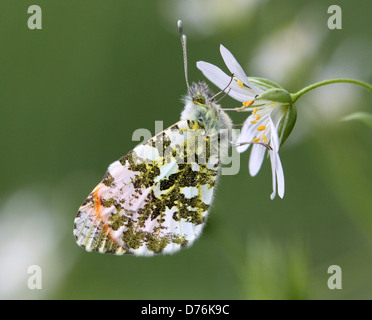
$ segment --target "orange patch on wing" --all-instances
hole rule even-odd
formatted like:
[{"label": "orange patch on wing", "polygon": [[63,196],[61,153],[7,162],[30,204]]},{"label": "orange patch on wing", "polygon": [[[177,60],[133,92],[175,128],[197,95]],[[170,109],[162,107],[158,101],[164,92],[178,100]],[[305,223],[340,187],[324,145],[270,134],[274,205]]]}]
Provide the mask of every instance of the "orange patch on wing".
[{"label": "orange patch on wing", "polygon": [[95,212],[95,216],[101,219],[102,219],[101,215],[102,205],[101,199],[99,193],[100,189],[100,185],[98,185],[95,190],[93,196],[94,196],[95,204],[95,208],[94,206]]},{"label": "orange patch on wing", "polygon": [[[100,219],[98,220],[103,220],[102,214],[101,214],[103,209],[100,192],[101,188],[104,187],[101,183],[94,189],[93,194],[94,200],[95,202],[94,211],[96,218]],[[107,231],[108,235],[112,241],[117,242],[113,237],[111,233],[111,230],[108,225],[104,222],[103,226]]]}]

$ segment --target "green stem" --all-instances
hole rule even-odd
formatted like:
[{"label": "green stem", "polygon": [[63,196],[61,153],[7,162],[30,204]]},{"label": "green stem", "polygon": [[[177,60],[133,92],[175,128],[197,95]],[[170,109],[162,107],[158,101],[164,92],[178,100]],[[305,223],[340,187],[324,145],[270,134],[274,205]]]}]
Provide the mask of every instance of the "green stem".
[{"label": "green stem", "polygon": [[334,83],[350,83],[362,86],[368,90],[372,91],[372,86],[364,82],[358,80],[352,79],[342,78],[338,78],[340,79],[334,79],[324,80],[313,84],[308,86],[293,94],[291,94],[292,99],[292,103],[294,103],[300,97],[304,94],[316,88],[326,85]]}]

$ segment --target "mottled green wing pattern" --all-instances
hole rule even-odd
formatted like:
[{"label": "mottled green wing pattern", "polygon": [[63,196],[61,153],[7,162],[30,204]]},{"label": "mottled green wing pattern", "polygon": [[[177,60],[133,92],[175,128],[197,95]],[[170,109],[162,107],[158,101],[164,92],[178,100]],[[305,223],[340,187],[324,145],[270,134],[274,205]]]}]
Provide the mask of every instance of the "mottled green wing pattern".
[{"label": "mottled green wing pattern", "polygon": [[135,148],[125,156],[110,165],[104,178],[90,194],[79,209],[75,222],[74,233],[77,243],[88,251],[98,251],[102,253],[131,254],[142,256],[149,256],[160,253],[169,254],[191,245],[201,233],[207,217],[219,171],[219,159],[216,144],[197,121],[182,120]]}]

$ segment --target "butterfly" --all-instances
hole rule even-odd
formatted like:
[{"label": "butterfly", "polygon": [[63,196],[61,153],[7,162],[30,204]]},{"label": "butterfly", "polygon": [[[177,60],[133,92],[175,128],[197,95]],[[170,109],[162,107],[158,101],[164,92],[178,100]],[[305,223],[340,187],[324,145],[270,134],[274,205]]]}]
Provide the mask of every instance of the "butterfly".
[{"label": "butterfly", "polygon": [[185,247],[190,247],[201,234],[209,212],[220,170],[221,154],[229,148],[232,125],[231,119],[214,100],[214,96],[205,82],[194,83],[189,87],[187,75],[186,39],[183,34],[181,21],[178,24],[184,56],[185,74],[188,92],[184,99],[185,106],[181,116],[181,120],[133,149],[129,153],[110,165],[103,179],[89,195],[80,207],[74,222],[74,234],[77,244],[87,250],[119,255],[132,254],[139,256],[151,256],[157,254],[172,254]]}]

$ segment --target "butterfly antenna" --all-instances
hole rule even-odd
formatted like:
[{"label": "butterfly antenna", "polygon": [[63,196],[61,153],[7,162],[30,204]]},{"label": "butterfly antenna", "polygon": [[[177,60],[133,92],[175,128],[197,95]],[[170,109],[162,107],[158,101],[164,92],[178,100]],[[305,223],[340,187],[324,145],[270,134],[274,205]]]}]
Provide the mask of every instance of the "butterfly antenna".
[{"label": "butterfly antenna", "polygon": [[[232,73],[231,78],[229,82],[225,88],[216,94],[212,96],[211,100],[213,101],[216,97],[224,92],[231,84],[234,78],[234,73]],[[230,92],[231,88],[230,88],[228,92],[220,99],[216,102],[218,103],[221,100]]]},{"label": "butterfly antenna", "polygon": [[182,21],[178,19],[178,23],[177,23],[182,46],[183,54],[184,65],[185,79],[188,91],[190,94],[190,88],[188,80],[188,76],[187,61],[186,41],[186,37],[183,33],[183,30]]},{"label": "butterfly antenna", "polygon": [[237,147],[249,144],[256,144],[264,146],[266,149],[271,151],[273,150],[271,146],[266,143],[253,141],[249,141],[251,142],[245,142],[239,143],[234,145],[234,147]]}]

